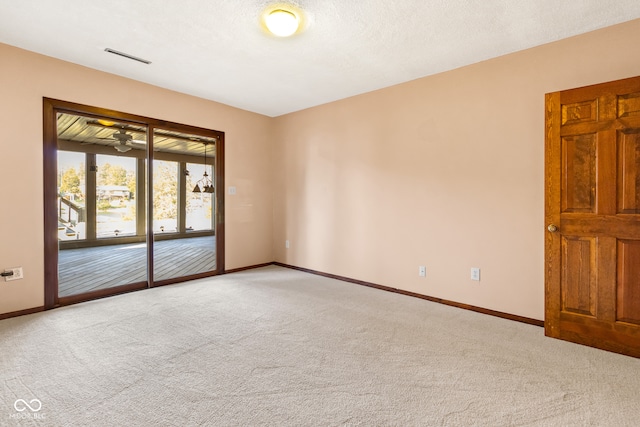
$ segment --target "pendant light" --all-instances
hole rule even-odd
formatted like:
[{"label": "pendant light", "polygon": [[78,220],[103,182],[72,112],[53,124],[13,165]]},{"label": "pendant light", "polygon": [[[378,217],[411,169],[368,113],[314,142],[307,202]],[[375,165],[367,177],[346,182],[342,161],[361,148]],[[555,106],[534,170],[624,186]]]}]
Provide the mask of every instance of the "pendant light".
[{"label": "pendant light", "polygon": [[195,186],[192,192],[197,193],[214,193],[214,187],[212,181],[209,177],[206,170],[207,164],[207,158],[206,154],[207,150],[207,143],[204,143],[204,170],[203,177],[197,181]]}]

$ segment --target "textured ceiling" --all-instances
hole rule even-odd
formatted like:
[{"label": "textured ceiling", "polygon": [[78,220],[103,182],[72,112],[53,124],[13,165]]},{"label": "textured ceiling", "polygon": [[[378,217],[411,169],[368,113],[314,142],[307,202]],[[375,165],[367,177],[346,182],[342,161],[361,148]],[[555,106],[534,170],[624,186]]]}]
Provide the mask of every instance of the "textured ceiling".
[{"label": "textured ceiling", "polygon": [[[289,39],[280,39],[264,33],[259,24],[259,14],[274,1],[252,0],[56,0],[0,0],[0,42],[97,69],[270,116],[276,116],[459,67],[640,17],[640,0],[300,0],[292,2],[307,12],[306,30]],[[103,51],[110,48],[152,61],[148,66]]]}]

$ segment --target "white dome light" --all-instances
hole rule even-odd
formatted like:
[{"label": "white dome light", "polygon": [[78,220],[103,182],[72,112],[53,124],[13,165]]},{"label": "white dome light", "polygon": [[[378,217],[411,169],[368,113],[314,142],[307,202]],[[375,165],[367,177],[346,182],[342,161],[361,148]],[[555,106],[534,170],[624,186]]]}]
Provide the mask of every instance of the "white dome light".
[{"label": "white dome light", "polygon": [[270,32],[279,37],[289,37],[297,31],[299,24],[299,20],[295,14],[289,11],[281,9],[276,9],[269,13],[265,18],[266,25]]}]

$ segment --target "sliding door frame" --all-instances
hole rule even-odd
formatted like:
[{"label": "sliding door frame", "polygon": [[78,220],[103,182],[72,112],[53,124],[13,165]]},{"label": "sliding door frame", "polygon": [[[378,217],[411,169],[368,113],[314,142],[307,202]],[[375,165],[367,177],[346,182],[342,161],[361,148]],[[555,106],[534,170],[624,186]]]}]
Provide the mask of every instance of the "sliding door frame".
[{"label": "sliding door frame", "polygon": [[[43,98],[43,166],[44,264],[44,307],[47,309],[116,294],[221,274],[225,272],[225,233],[224,132],[182,124],[101,108],[48,98]],[[152,143],[154,130],[159,129],[216,138],[216,152],[214,165],[215,207],[214,229],[216,245],[216,269],[212,271],[174,278],[155,282],[153,277],[154,265],[153,252],[154,248],[153,219],[153,203],[147,202],[146,214],[147,268],[147,281],[62,298],[58,298],[58,221],[56,208],[57,190],[57,113],[66,113],[103,119],[126,122],[146,127],[147,131],[147,160],[145,194],[148,202],[153,196],[153,187],[152,176],[154,152]]]}]

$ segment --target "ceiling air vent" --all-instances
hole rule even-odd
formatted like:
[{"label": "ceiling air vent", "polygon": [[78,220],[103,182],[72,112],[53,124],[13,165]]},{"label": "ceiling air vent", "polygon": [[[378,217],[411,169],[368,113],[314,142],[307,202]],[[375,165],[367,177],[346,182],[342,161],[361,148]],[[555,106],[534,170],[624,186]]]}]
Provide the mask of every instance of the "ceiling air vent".
[{"label": "ceiling air vent", "polygon": [[106,52],[121,56],[126,58],[140,62],[146,64],[151,64],[151,61],[146,60],[129,54],[114,50],[109,48],[105,48]]}]

